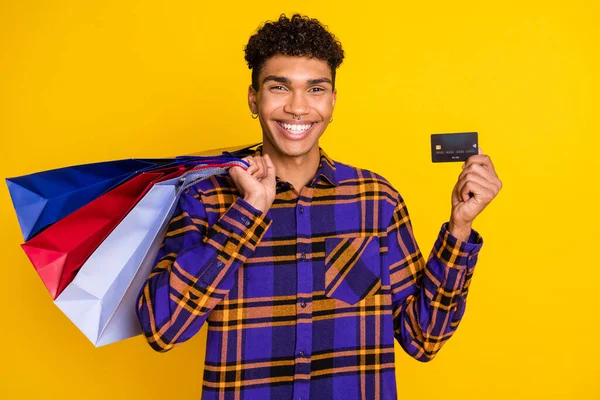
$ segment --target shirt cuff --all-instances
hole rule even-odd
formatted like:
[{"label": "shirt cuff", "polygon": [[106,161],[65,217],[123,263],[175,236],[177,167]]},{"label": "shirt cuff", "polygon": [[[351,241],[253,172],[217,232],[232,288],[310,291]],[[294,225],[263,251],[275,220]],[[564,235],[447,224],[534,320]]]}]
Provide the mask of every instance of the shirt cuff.
[{"label": "shirt cuff", "polygon": [[472,229],[469,237],[467,241],[460,240],[450,233],[448,229],[448,222],[445,222],[442,226],[438,237],[434,246],[436,256],[446,265],[452,268],[465,269],[473,269],[477,261],[478,254],[483,244],[483,238],[478,232]]},{"label": "shirt cuff", "polygon": [[[239,196],[235,201],[223,215],[217,223],[218,229],[233,234],[236,238],[241,240],[253,251],[258,243],[261,239],[271,223],[271,219],[268,214],[261,211],[255,208],[249,203]],[[222,239],[230,239],[228,235]]]}]

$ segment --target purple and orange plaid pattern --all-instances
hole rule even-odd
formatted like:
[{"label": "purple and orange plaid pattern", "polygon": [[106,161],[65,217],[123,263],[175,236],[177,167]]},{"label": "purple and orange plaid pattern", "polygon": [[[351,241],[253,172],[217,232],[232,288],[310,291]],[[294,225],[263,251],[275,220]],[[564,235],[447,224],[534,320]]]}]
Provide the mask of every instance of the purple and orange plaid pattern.
[{"label": "purple and orange plaid pattern", "polygon": [[[152,272],[138,296],[137,313],[147,341],[155,350],[165,352],[193,337],[206,322],[208,327],[202,399],[397,399],[394,363],[394,339],[411,356],[420,361],[431,361],[456,330],[464,314],[468,290],[483,239],[474,229],[466,243],[452,236],[443,223],[429,257],[425,260],[417,245],[406,205],[400,195],[385,178],[367,170],[352,167],[332,160],[321,148],[321,162],[315,177],[299,193],[288,183],[277,178],[277,194],[270,211],[262,213],[240,198],[229,175],[217,175],[193,185],[183,193]],[[255,152],[262,155],[262,145]]]}]

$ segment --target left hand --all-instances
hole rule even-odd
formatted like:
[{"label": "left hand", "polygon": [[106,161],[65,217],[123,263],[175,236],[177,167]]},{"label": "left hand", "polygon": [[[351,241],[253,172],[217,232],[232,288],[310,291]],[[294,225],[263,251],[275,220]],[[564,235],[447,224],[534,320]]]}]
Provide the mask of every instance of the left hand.
[{"label": "left hand", "polygon": [[482,150],[479,148],[479,154],[469,157],[463,165],[463,169],[453,190],[452,197],[452,209],[449,227],[451,231],[470,233],[472,223],[476,216],[480,214],[483,210],[498,194],[502,187],[502,183],[496,173],[492,162],[489,156],[483,154]]}]

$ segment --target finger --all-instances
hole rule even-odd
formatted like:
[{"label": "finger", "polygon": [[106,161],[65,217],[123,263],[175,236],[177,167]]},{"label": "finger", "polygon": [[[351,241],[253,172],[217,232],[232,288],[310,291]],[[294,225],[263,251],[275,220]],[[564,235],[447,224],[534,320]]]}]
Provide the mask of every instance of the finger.
[{"label": "finger", "polygon": [[491,159],[489,156],[485,156],[487,157],[486,164],[494,175],[495,176],[497,177],[497,172],[496,174],[495,168]]},{"label": "finger", "polygon": [[466,181],[470,180],[475,181],[486,187],[497,190],[500,190],[499,179],[490,176],[490,172],[481,166],[474,166],[470,166],[467,170],[462,172],[458,179],[457,184],[460,188],[464,185]]},{"label": "finger", "polygon": [[256,169],[255,165],[256,165],[255,161],[254,161],[252,156],[248,156],[241,159],[244,161],[246,161],[249,165],[249,166],[246,170],[250,173],[254,171]]},{"label": "finger", "polygon": [[499,189],[498,185],[494,182],[491,182],[477,174],[471,173],[472,174],[467,174],[460,178],[457,183],[459,194],[466,183],[466,182],[471,181],[477,182],[480,185],[495,191],[498,191]]},{"label": "finger", "polygon": [[258,157],[253,157],[253,158],[252,162],[254,167],[251,173],[252,176],[256,178],[257,178],[261,177],[262,173],[261,171],[262,167],[262,163],[260,161]]},{"label": "finger", "polygon": [[258,170],[258,166],[255,164],[254,164],[250,166],[247,170],[248,173],[252,174]]},{"label": "finger", "polygon": [[259,168],[256,174],[255,175],[256,178],[264,178],[266,175],[266,166],[263,158],[261,157],[257,157],[256,162]]},{"label": "finger", "polygon": [[493,192],[491,189],[473,180],[468,180],[464,186],[459,190],[459,196],[462,201],[466,202],[472,197],[476,197],[476,201],[477,200],[485,202],[486,199],[490,199],[494,197]]},{"label": "finger", "polygon": [[485,155],[471,155],[473,156],[469,156],[465,162],[465,167],[467,167],[471,165],[472,164],[483,164],[486,157],[489,157]]},{"label": "finger", "polygon": [[478,164],[489,170],[493,175],[497,177],[497,175],[494,167],[490,157],[486,155],[475,155],[468,158],[463,166],[463,169],[465,169],[471,165],[474,164]]},{"label": "finger", "polygon": [[[483,188],[487,191],[490,191],[494,196],[499,190],[495,185],[478,175],[470,174],[465,176],[458,181],[456,186],[458,197],[464,201],[469,200],[469,190],[465,191],[465,187],[469,186],[470,187],[474,184],[476,184],[478,188]],[[477,194],[474,191],[473,194]]]},{"label": "finger", "polygon": [[[470,159],[475,156],[469,156],[465,162],[462,166],[463,169],[465,169],[467,165],[470,165],[469,160]],[[478,148],[478,155],[483,155],[483,152],[481,148]]]},{"label": "finger", "polygon": [[483,154],[483,150],[479,149],[479,155],[475,156],[471,156],[474,158],[472,162],[482,165],[489,170],[495,175],[496,175],[495,169],[492,162],[491,158],[487,155]]},{"label": "finger", "polygon": [[491,172],[483,166],[479,164],[472,164],[463,170],[460,174],[458,178],[459,181],[467,175],[472,174],[479,176],[487,181],[500,190],[501,185],[498,178]]}]

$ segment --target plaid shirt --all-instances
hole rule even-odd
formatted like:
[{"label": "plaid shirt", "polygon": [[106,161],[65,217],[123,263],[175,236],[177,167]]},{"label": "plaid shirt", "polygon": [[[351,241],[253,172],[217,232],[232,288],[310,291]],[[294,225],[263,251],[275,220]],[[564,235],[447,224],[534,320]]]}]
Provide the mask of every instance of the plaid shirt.
[{"label": "plaid shirt", "polygon": [[[157,263],[138,296],[137,313],[146,338],[153,349],[163,352],[195,336],[206,320],[208,327],[202,399],[396,399],[394,337],[409,355],[420,361],[430,361],[456,330],[464,313],[469,285],[483,240],[473,229],[467,243],[452,236],[444,222],[427,261],[423,258],[415,240],[407,208],[401,196],[386,179],[372,172],[332,161],[321,148],[321,162],[316,175],[298,194],[289,183],[277,179],[277,194],[268,213],[262,213],[241,198],[227,173],[202,181],[184,191],[157,258]],[[262,145],[255,152],[262,155]]]}]

